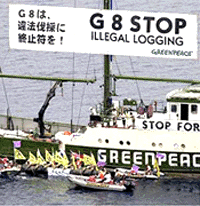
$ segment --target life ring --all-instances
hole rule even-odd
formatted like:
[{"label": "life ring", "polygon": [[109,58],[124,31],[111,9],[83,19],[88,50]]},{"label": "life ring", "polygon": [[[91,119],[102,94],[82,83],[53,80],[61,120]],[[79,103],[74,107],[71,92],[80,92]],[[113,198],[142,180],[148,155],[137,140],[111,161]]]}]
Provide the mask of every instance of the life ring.
[{"label": "life ring", "polygon": [[64,135],[71,135],[71,132],[69,131],[64,131]]}]

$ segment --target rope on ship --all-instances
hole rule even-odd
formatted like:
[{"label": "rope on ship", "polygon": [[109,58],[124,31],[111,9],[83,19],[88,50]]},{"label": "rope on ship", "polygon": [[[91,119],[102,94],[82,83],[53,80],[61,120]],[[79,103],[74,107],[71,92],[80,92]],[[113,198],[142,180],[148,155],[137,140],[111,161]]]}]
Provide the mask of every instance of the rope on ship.
[{"label": "rope on ship", "polygon": [[[81,96],[81,100],[79,112],[78,116],[77,125],[79,125],[80,115],[81,117],[81,111],[83,103],[83,100],[85,95],[86,85],[83,87],[82,95]],[[87,65],[87,69],[86,73],[85,78],[87,78],[90,64],[91,54],[89,54],[88,64]],[[94,68],[94,72],[95,78],[96,80],[96,71]]]},{"label": "rope on ship", "polygon": [[[2,79],[2,83],[5,96],[7,105],[7,128],[13,130],[14,130],[14,125],[13,121],[11,117],[11,115],[12,117],[11,112],[8,99],[6,88],[5,83],[3,77]],[[5,58],[3,58],[2,64],[0,64],[1,65],[3,66],[5,62],[5,60],[6,60],[9,53],[10,53],[10,48],[9,51],[6,53]],[[2,73],[2,69],[0,66],[0,73]]]}]

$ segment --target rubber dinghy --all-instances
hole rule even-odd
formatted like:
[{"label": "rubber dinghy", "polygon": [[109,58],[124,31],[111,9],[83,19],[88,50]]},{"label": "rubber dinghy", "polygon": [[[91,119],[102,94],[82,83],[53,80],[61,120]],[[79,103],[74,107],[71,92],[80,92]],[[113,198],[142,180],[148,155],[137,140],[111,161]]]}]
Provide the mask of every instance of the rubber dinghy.
[{"label": "rubber dinghy", "polygon": [[29,166],[23,165],[22,169],[21,170],[22,174],[25,173],[25,175],[33,177],[38,177],[46,179],[48,178],[48,173],[47,168],[46,168],[41,165],[37,167],[38,166]]},{"label": "rubber dinghy", "polygon": [[11,168],[4,168],[0,170],[0,178],[12,178],[19,174],[21,172],[21,168],[13,167]]},{"label": "rubber dinghy", "polygon": [[98,175],[98,171],[91,170],[86,168],[76,169],[76,170],[68,168],[66,169],[60,168],[56,168],[48,167],[47,169],[48,175],[48,177],[54,176],[56,177],[61,176],[65,177],[69,175],[69,174],[86,176]]},{"label": "rubber dinghy", "polygon": [[[140,171],[140,170],[136,173],[138,174],[131,173],[131,170],[129,170],[121,168],[117,168],[118,170],[119,171],[124,174],[126,174],[124,175],[130,174],[130,177],[137,179],[143,179],[141,178],[149,179],[153,179],[151,180],[156,179],[160,178],[155,174],[151,173],[153,174],[145,174],[145,171]],[[160,172],[160,176],[163,177],[164,175],[164,173]]]},{"label": "rubber dinghy", "polygon": [[135,182],[134,184],[133,180],[126,180],[125,179],[124,184],[116,184],[112,182],[113,183],[101,183],[94,181],[90,179],[91,177],[76,175],[70,175],[67,177],[69,181],[70,181],[79,187],[95,190],[119,191],[130,191],[134,189],[135,187]]}]

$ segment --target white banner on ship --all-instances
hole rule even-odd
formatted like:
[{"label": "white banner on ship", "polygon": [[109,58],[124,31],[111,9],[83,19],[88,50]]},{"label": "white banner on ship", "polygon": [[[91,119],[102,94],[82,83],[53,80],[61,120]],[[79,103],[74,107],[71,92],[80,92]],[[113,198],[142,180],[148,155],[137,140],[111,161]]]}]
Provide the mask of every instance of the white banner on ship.
[{"label": "white banner on ship", "polygon": [[115,10],[104,10],[60,7],[40,6],[13,4],[9,4],[9,36],[10,48],[17,49],[22,49],[44,51],[73,52],[82,53],[107,54],[114,55],[142,56],[153,57],[178,58],[182,58],[193,59],[197,58],[197,53],[198,49],[197,42],[197,15],[166,13],[158,13]]}]

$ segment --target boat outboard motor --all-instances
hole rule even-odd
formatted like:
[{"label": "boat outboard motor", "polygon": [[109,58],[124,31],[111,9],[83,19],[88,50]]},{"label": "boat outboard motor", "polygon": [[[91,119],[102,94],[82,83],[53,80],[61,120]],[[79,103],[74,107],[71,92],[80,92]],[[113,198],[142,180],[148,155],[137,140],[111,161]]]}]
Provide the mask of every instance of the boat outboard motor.
[{"label": "boat outboard motor", "polygon": [[127,178],[129,179],[126,179],[124,185],[126,188],[126,190],[130,191],[134,189],[135,187],[135,183],[131,178]]}]

